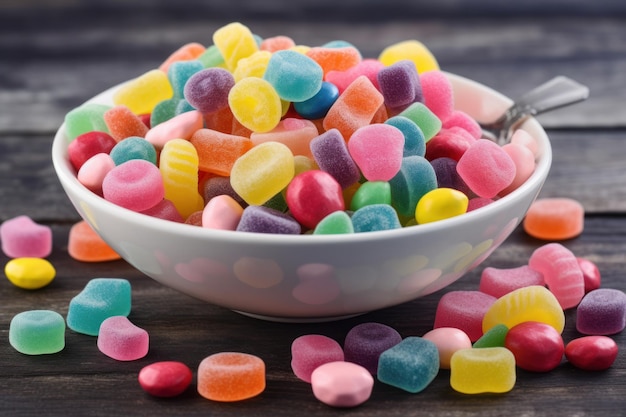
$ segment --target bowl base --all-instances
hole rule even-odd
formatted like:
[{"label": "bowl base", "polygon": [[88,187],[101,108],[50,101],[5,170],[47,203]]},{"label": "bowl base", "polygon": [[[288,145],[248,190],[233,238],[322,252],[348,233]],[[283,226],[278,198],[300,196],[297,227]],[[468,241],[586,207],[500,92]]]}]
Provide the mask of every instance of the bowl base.
[{"label": "bowl base", "polygon": [[257,319],[274,322],[285,323],[320,323],[336,321],[347,319],[356,317],[367,313],[360,313],[336,316],[320,317],[284,317],[272,316],[250,313],[242,311],[236,310],[231,310],[242,315]]}]

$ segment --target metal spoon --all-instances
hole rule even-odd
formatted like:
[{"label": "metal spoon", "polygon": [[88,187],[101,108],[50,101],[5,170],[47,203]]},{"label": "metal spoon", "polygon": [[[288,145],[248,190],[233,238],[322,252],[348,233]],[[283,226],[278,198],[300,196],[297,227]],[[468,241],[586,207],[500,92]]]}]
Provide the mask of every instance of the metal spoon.
[{"label": "metal spoon", "polygon": [[508,143],[516,127],[530,117],[585,100],[589,94],[589,88],[565,76],[557,76],[549,81],[531,90],[515,101],[513,105],[498,119],[494,122],[481,125],[483,132],[483,137],[492,140],[501,145]]}]

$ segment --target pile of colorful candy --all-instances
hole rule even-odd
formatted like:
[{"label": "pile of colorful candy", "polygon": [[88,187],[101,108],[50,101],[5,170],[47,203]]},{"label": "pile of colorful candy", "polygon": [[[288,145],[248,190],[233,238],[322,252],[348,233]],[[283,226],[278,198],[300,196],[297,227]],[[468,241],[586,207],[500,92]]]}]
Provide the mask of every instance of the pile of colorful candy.
[{"label": "pile of colorful candy", "polygon": [[210,48],[193,42],[174,52],[162,65],[120,86],[114,93],[112,105],[87,103],[67,113],[65,120],[69,157],[81,184],[121,207],[156,217],[216,229],[285,234],[334,234],[386,230],[447,219],[483,206],[511,192],[529,178],[535,169],[536,145],[525,131],[517,131],[511,143],[501,147],[481,137],[481,127],[467,114],[454,108],[453,87],[432,54],[418,41],[401,42],[384,49],[377,59],[363,58],[356,48],[343,40],[316,47],[303,46],[284,36],[261,39],[240,23],[231,23],[215,31]]}]

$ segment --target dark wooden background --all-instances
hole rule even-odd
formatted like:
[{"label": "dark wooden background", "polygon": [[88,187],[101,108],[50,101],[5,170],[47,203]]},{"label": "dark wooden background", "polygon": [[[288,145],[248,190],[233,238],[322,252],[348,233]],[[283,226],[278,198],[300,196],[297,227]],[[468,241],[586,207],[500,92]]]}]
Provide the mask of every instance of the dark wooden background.
[{"label": "dark wooden background", "polygon": [[[565,363],[548,375],[519,371],[517,385],[509,394],[468,396],[455,393],[448,385],[449,372],[443,371],[426,391],[414,395],[377,383],[370,401],[354,410],[334,410],[314,400],[309,386],[295,378],[290,369],[290,342],[303,333],[322,333],[342,342],[349,328],[364,321],[377,321],[397,328],[403,336],[421,335],[431,328],[438,299],[446,290],[477,290],[481,267],[450,287],[428,297],[384,310],[333,323],[299,325],[262,322],[196,300],[157,284],[120,261],[89,265],[72,260],[67,253],[67,232],[78,217],[57,182],[49,157],[52,138],[66,112],[104,89],[155,67],[172,51],[190,40],[210,45],[212,32],[229,21],[241,21],[262,37],[285,34],[304,44],[316,45],[340,38],[355,44],[367,57],[375,57],[386,46],[405,39],[420,39],[438,56],[442,69],[475,79],[514,97],[557,74],[564,74],[590,86],[592,96],[584,103],[539,117],[554,142],[554,165],[541,196],[571,197],[580,201],[586,209],[585,230],[581,237],[563,243],[575,253],[599,264],[605,286],[626,290],[626,173],[624,166],[626,151],[626,3],[609,0],[531,0],[517,3],[494,0],[401,1],[291,1],[273,0],[83,1],[5,0],[0,3],[0,221],[24,214],[53,228],[55,245],[50,259],[59,274],[49,288],[26,292],[0,280],[0,416],[62,415],[244,415],[248,416],[345,415],[374,416],[442,415],[459,416],[542,415],[585,416],[626,414],[626,340],[623,334],[613,336],[623,351],[610,371],[593,373],[580,371]],[[8,326],[13,315],[29,309],[51,309],[65,315],[70,300],[94,277],[124,277],[133,283],[132,321],[150,332],[151,348],[147,358],[127,363],[113,361],[97,351],[96,339],[68,331],[65,350],[55,355],[34,357],[18,354],[8,343]],[[261,396],[241,403],[221,404],[202,399],[193,387],[179,399],[161,400],[148,397],[135,381],[140,368],[157,360],[181,360],[194,369],[205,356],[228,349],[260,355],[267,363],[267,389]],[[518,230],[483,266],[520,267],[541,243]],[[564,339],[576,338],[573,312],[568,312]],[[0,254],[2,266],[9,260]]]}]

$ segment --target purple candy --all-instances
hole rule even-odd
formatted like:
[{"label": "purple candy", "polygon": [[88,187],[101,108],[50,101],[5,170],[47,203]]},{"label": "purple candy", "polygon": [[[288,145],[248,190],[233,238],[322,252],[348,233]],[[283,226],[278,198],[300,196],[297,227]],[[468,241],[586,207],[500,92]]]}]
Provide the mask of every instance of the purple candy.
[{"label": "purple candy", "polygon": [[423,102],[422,89],[418,74],[414,63],[409,60],[402,60],[380,70],[377,77],[381,92],[384,98],[384,101],[388,108],[401,110],[409,105],[417,101]]},{"label": "purple candy", "polygon": [[358,167],[350,155],[345,141],[341,133],[337,129],[333,128],[311,140],[310,145],[313,157],[321,170],[326,172],[333,176],[344,189],[358,182],[360,178],[360,172]]},{"label": "purple candy", "polygon": [[381,353],[394,346],[402,341],[402,337],[395,329],[383,324],[370,322],[361,324],[354,327],[350,330],[346,336],[344,344],[344,349],[345,361],[355,363],[360,365],[367,369],[372,375],[376,375],[378,368],[378,363]]},{"label": "purple candy", "polygon": [[297,221],[288,215],[280,211],[270,208],[262,206],[247,206],[244,210],[236,231],[261,233],[282,234],[301,234],[301,226]]},{"label": "purple candy", "polygon": [[235,82],[231,73],[226,70],[219,68],[209,68],[193,74],[186,83],[184,89],[184,96],[188,103],[204,114],[212,113],[228,106],[228,95]]},{"label": "purple candy", "polygon": [[459,175],[456,169],[457,163],[454,159],[446,157],[440,157],[431,161],[431,164],[435,172],[437,180],[438,188],[452,188],[462,192],[470,197],[473,194],[467,185]]},{"label": "purple candy", "polygon": [[576,327],[580,333],[588,335],[609,335],[621,332],[626,326],[626,294],[620,290],[612,289],[597,289],[588,293],[581,301],[577,308]]},{"label": "purple candy", "polygon": [[210,200],[214,197],[220,195],[227,195],[233,198],[238,203],[243,207],[246,207],[248,204],[236,193],[232,187],[229,177],[225,177],[215,176],[217,177],[212,177],[205,181],[202,188],[202,193],[204,201],[208,202]]}]

